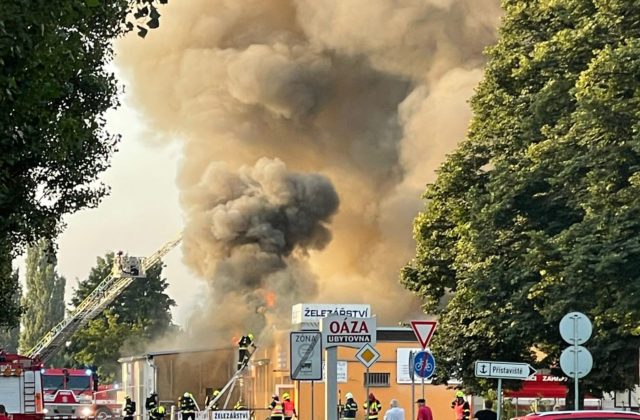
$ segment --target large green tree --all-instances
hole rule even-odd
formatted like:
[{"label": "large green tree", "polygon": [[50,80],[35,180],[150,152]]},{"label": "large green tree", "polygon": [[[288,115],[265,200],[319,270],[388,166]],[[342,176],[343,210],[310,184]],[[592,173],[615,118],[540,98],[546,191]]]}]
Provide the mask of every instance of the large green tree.
[{"label": "large green tree", "polygon": [[[16,353],[18,349],[20,330],[19,325],[14,327],[4,326],[6,327],[0,327],[0,349],[3,349],[9,352]],[[11,275],[11,277],[5,282],[0,282],[0,285],[4,284],[11,285],[16,285],[16,287],[12,287],[8,292],[7,298],[11,300],[12,306],[19,308],[21,303],[22,291],[19,281],[19,275],[16,269]],[[1,290],[0,293],[4,293]]]},{"label": "large green tree", "polygon": [[593,393],[630,388],[637,379],[637,350],[640,344],[640,130],[640,6],[639,2],[582,0],[527,1],[503,0],[505,14],[497,45],[489,49],[487,71],[472,101],[474,114],[468,137],[439,169],[437,179],[425,191],[426,207],[415,221],[416,259],[402,270],[402,283],[423,297],[425,310],[439,315],[440,325],[432,347],[439,355],[438,380],[460,377],[470,390],[483,390],[492,384],[474,378],[473,362],[480,359],[526,361],[561,374],[558,368],[559,353],[568,345],[559,337],[558,322],[569,311],[583,311],[593,320],[594,334],[586,345],[595,359],[593,370],[582,382]]},{"label": "large green tree", "polygon": [[[62,216],[84,208],[96,206],[108,189],[96,179],[108,167],[111,155],[116,149],[118,137],[105,131],[105,112],[118,104],[117,95],[119,91],[115,78],[107,65],[113,55],[113,39],[134,28],[134,23],[125,20],[135,20],[140,34],[145,35],[147,28],[158,27],[160,17],[153,0],[1,0],[0,5],[0,151],[0,257],[1,271],[10,271],[10,259],[27,243],[33,243],[41,238],[53,239],[60,230]],[[0,298],[0,325],[16,323],[15,311],[19,308]],[[0,290],[10,286],[6,277],[0,277]]]},{"label": "large green tree", "polygon": [[51,253],[51,242],[47,240],[40,240],[37,245],[27,247],[26,270],[26,293],[22,302],[25,309],[22,319],[22,328],[20,338],[20,351],[25,352],[32,348],[49,330],[63,319],[65,304],[64,299],[65,279],[56,272],[56,260],[55,255]]},{"label": "large green tree", "polygon": [[[158,263],[148,270],[145,278],[137,278],[107,307],[103,313],[90,322],[86,327],[75,333],[65,353],[65,359],[74,366],[94,365],[98,367],[98,373],[103,381],[112,381],[119,370],[117,360],[123,351],[134,352],[143,350],[145,345],[160,338],[166,333],[176,328],[172,323],[171,309],[176,303],[164,292],[168,286],[167,280],[162,277],[162,263]],[[114,253],[109,253],[103,258],[98,258],[87,279],[79,283],[72,300],[73,308],[80,304],[110,272],[113,266]]]}]

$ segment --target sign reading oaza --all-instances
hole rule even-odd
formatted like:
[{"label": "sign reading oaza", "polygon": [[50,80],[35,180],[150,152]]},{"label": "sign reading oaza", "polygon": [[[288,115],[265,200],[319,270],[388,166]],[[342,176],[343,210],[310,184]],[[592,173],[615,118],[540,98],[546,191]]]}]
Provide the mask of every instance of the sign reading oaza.
[{"label": "sign reading oaza", "polygon": [[330,316],[322,319],[321,324],[321,330],[323,338],[323,344],[325,348],[328,347],[343,346],[359,348],[368,343],[374,345],[376,341],[376,318],[353,318],[337,316]]}]

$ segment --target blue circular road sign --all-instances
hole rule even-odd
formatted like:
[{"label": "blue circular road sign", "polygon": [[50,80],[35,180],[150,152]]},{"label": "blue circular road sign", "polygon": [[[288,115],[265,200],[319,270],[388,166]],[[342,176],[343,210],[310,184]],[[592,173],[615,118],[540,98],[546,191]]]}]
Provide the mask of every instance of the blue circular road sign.
[{"label": "blue circular road sign", "polygon": [[432,377],[435,371],[436,364],[435,359],[432,354],[428,351],[421,351],[416,354],[414,360],[414,371],[417,376],[423,378],[427,379]]}]

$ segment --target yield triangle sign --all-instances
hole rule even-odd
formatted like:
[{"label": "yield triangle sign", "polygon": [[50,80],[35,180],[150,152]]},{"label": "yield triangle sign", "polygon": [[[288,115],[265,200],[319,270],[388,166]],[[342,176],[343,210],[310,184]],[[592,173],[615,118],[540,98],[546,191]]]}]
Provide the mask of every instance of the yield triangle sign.
[{"label": "yield triangle sign", "polygon": [[437,325],[437,321],[415,320],[411,322],[411,326],[415,334],[423,349],[427,347],[436,329]]}]

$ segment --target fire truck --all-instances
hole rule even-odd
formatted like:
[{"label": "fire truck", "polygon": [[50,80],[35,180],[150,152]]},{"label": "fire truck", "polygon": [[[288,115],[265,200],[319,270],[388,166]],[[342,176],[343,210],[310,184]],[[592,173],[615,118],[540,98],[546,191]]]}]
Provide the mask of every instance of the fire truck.
[{"label": "fire truck", "polygon": [[42,420],[45,416],[45,410],[43,404],[43,393],[41,372],[42,364],[31,358],[14,354],[10,354],[0,350],[0,402],[4,405],[7,412],[12,420]]},{"label": "fire truck", "polygon": [[[73,335],[77,331],[98,315],[124,291],[135,279],[145,278],[147,270],[157,263],[168,253],[181,242],[181,236],[165,244],[150,256],[145,258],[127,256],[118,251],[112,272],[63,320],[55,326],[24,356],[16,356],[39,368],[27,372],[33,372],[34,380],[26,371],[15,377],[22,381],[29,376],[31,385],[18,388],[17,395],[26,395],[24,390],[38,389],[32,392],[35,396],[20,397],[23,405],[13,404],[7,410],[10,414],[14,414],[14,420],[22,420],[15,416],[30,415],[29,420],[34,420],[33,413],[37,413],[42,417],[55,419],[62,418],[106,418],[119,415],[121,407],[117,401],[115,388],[98,384],[98,376],[93,370],[79,369],[59,369],[43,368]],[[4,392],[0,380],[0,395],[4,404]]]},{"label": "fire truck", "polygon": [[116,389],[110,386],[99,385],[96,373],[89,369],[50,369],[42,369],[45,410],[47,418],[93,418],[104,419],[120,415],[121,408],[116,399]]}]

